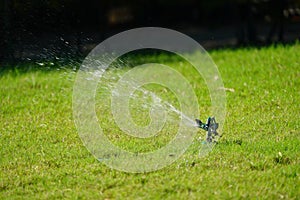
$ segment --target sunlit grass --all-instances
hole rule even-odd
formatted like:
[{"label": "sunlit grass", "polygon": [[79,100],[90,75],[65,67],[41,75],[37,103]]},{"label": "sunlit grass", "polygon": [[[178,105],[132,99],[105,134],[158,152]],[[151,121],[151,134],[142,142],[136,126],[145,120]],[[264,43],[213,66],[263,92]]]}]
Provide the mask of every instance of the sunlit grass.
[{"label": "sunlit grass", "polygon": [[[198,149],[201,144],[197,138],[183,157],[171,165],[159,171],[142,174],[124,173],[110,169],[96,160],[82,144],[75,127],[72,115],[72,91],[76,73],[71,69],[57,68],[61,70],[19,70],[15,67],[0,74],[0,168],[0,199],[13,199],[17,198],[34,199],[74,198],[93,199],[187,199],[224,198],[299,199],[300,177],[300,125],[299,121],[300,115],[300,44],[290,46],[269,47],[258,49],[219,50],[210,53],[219,68],[227,93],[227,115],[222,138],[209,155],[205,157],[199,157]],[[138,141],[133,142],[112,124],[113,120],[107,110],[101,114],[101,101],[97,101],[99,111],[98,116],[107,135],[116,144],[131,150],[147,151],[165,144],[175,133],[169,133],[143,143]],[[210,105],[208,92],[196,88],[203,83],[186,70],[185,75],[194,83],[199,100],[201,113],[206,113],[206,106]],[[139,57],[140,61],[155,60],[179,67],[184,64],[181,61],[168,56],[161,55],[157,57]],[[162,88],[157,88],[163,98],[176,104],[176,98]],[[133,116],[138,117],[139,112],[132,110]],[[199,130],[199,137],[203,137],[205,133]],[[140,115],[147,117],[147,110]]]}]

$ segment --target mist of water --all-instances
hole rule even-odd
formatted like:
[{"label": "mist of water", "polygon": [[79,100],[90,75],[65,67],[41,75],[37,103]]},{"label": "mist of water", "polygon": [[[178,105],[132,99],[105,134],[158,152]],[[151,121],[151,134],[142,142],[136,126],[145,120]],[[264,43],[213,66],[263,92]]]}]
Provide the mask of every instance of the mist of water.
[{"label": "mist of water", "polygon": [[[188,116],[173,105],[169,101],[165,100],[158,95],[154,92],[147,89],[143,87],[136,87],[133,82],[126,81],[126,84],[132,87],[136,92],[129,94],[131,99],[138,100],[144,102],[138,107],[132,107],[132,109],[137,109],[141,111],[146,109],[150,110],[153,106],[161,108],[163,113],[164,110],[168,115],[168,120],[175,122],[178,122],[178,116],[180,120],[181,118],[182,125],[193,127],[197,127],[195,120],[194,121],[195,116]],[[113,68],[106,73],[101,73],[104,71],[98,72],[99,71],[94,72],[94,75],[101,79],[98,86],[102,92],[101,95],[109,96],[110,95],[118,96],[122,98],[114,89],[116,83],[122,76],[124,72],[117,68]]]}]

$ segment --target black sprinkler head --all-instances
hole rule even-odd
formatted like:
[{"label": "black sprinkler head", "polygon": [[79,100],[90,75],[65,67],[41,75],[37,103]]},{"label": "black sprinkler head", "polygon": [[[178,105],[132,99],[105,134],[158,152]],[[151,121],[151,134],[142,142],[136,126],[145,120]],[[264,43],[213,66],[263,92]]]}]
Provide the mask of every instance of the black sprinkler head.
[{"label": "black sprinkler head", "polygon": [[199,119],[195,119],[196,122],[198,127],[206,131],[207,131],[207,135],[206,140],[208,143],[215,142],[216,142],[215,137],[219,135],[217,131],[219,125],[216,121],[214,117],[208,117],[207,121],[208,122],[204,123],[200,120]]}]

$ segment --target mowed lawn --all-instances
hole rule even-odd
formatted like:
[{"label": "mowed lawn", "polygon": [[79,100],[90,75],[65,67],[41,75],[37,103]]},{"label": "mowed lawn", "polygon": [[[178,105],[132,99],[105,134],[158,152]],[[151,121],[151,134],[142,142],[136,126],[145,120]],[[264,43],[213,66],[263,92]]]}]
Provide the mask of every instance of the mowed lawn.
[{"label": "mowed lawn", "polygon": [[[120,172],[109,168],[94,158],[83,145],[75,127],[72,114],[72,93],[76,72],[70,70],[75,66],[59,66],[55,63],[46,63],[36,70],[37,64],[22,64],[22,67],[13,66],[9,69],[1,70],[0,83],[0,199],[55,199],[59,198],[76,199],[215,199],[300,199],[300,51],[300,43],[288,46],[275,46],[258,49],[254,48],[216,50],[209,53],[219,68],[226,90],[227,100],[227,114],[222,137],[209,155],[201,158],[194,149],[201,145],[197,138],[183,157],[161,170],[149,173],[136,174]],[[170,63],[180,66],[180,62],[170,58]],[[159,55],[156,62],[161,62]],[[199,135],[204,133],[199,130]]]}]

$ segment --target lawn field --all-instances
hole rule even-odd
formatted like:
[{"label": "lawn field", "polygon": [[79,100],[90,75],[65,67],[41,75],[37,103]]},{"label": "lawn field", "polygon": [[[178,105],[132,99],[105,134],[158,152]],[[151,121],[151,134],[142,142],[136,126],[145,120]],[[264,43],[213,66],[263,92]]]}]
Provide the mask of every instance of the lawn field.
[{"label": "lawn field", "polygon": [[[251,48],[215,50],[209,53],[219,69],[226,90],[227,102],[226,120],[223,129],[223,135],[208,156],[199,157],[197,148],[202,144],[197,138],[184,155],[174,163],[158,171],[138,174],[121,172],[111,169],[95,159],[84,146],[77,132],[72,115],[72,94],[76,71],[72,70],[75,66],[46,62],[42,64],[30,63],[0,69],[0,199],[163,199],[300,199],[300,52],[300,43],[292,45],[263,47],[259,49]],[[105,103],[99,100],[97,106],[99,118],[109,139],[116,144],[131,151],[149,151],[159,148],[168,142],[176,132],[176,127],[170,129],[156,138],[148,140],[144,143],[124,136],[112,126],[109,125],[111,118],[110,113],[101,110]],[[208,90],[197,90],[197,83],[202,84],[201,80],[195,80],[191,72],[183,71],[190,81],[195,83],[201,113],[208,114],[205,108],[210,106]],[[172,58],[172,56],[157,55],[148,57],[151,61],[161,62],[180,68],[182,62]],[[177,104],[174,95],[167,96],[161,88],[163,98]],[[138,120],[140,115],[146,114],[133,109],[133,115]],[[203,131],[199,131],[199,136],[203,135]]]}]

